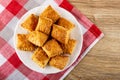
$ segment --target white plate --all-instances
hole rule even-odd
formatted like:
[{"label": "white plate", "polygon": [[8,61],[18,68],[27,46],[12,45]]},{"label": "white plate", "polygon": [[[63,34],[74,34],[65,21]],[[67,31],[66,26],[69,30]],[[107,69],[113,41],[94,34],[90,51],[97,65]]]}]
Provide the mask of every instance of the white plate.
[{"label": "white plate", "polygon": [[[23,16],[19,21],[16,26],[15,32],[14,35],[14,43],[16,52],[21,61],[29,68],[35,71],[42,73],[49,74],[56,73],[61,71],[63,71],[50,66],[45,67],[44,69],[39,67],[37,64],[32,61],[31,57],[33,53],[33,52],[26,51],[22,51],[16,48],[16,41],[17,43],[16,39],[17,40],[16,36],[19,32],[20,34],[27,33],[28,33],[26,30],[21,27],[21,24],[25,18],[29,15],[33,13],[34,14],[39,15],[48,5],[44,6],[41,6],[34,8],[33,9],[29,11],[24,15]],[[77,58],[80,54],[80,53],[82,46],[83,39],[82,35],[81,26],[83,26],[79,24],[73,15],[64,9],[57,6],[50,5],[61,15],[61,16],[69,20],[75,24],[75,27],[71,33],[70,37],[73,39],[77,40],[77,44],[75,49],[73,53],[70,57],[70,59],[67,65],[64,70],[70,66]]]}]

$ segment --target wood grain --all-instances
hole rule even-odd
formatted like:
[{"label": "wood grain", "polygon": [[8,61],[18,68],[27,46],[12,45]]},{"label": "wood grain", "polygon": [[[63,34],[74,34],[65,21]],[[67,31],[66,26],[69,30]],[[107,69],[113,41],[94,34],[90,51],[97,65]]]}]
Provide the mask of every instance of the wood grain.
[{"label": "wood grain", "polygon": [[69,2],[70,2],[84,14],[93,22],[98,26],[105,35],[103,39],[99,41],[85,57],[71,72],[65,79],[66,80],[120,80],[120,0],[69,0]]}]

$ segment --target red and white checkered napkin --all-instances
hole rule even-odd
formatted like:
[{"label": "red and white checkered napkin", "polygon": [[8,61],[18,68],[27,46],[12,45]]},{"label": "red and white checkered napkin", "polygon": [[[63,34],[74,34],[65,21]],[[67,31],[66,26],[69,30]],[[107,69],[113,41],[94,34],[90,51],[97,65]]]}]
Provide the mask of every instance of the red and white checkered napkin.
[{"label": "red and white checkered napkin", "polygon": [[[84,15],[68,2],[65,0],[45,0],[47,1],[41,0],[1,0],[0,3],[0,80],[8,79],[9,80],[46,80],[55,80],[64,79],[67,74],[68,76],[68,74],[80,61],[88,52],[103,36],[103,33],[98,29],[96,25],[86,18]],[[19,59],[13,47],[13,37],[14,31],[16,24],[23,14],[25,13],[32,8],[33,8],[40,5],[45,5],[48,4],[57,5],[64,8],[73,14],[79,22],[79,23],[83,25],[82,29],[83,33],[83,45],[82,50],[79,56],[75,62],[67,69],[65,71],[54,74],[48,74],[50,75],[35,72],[26,67]]]}]

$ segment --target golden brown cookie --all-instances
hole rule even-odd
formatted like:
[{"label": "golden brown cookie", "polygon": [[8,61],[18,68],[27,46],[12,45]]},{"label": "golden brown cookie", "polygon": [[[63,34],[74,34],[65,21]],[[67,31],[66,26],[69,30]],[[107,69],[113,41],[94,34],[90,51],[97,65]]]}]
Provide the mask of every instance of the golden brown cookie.
[{"label": "golden brown cookie", "polygon": [[61,46],[63,50],[63,52],[68,54],[72,54],[75,48],[76,44],[76,40],[72,39],[69,39],[68,43],[66,44],[61,44]]},{"label": "golden brown cookie", "polygon": [[52,19],[54,23],[60,18],[60,16],[50,5],[39,15],[42,17],[46,17]]},{"label": "golden brown cookie", "polygon": [[47,55],[42,49],[43,48],[37,48],[33,54],[32,56],[32,60],[40,66],[40,67],[44,68],[47,64],[49,60],[50,59]]},{"label": "golden brown cookie", "polygon": [[61,70],[64,69],[68,62],[69,58],[68,56],[64,56],[60,55],[58,56],[52,57],[50,61],[49,60],[49,65],[50,65]]},{"label": "golden brown cookie", "polygon": [[38,16],[37,16],[33,14],[32,14],[28,16],[21,25],[21,26],[29,31],[34,31],[38,22]]},{"label": "golden brown cookie", "polygon": [[41,32],[37,31],[33,31],[29,33],[28,36],[28,41],[29,41],[35,45],[40,47],[43,46],[43,45],[46,41],[48,38],[49,37],[45,34]]},{"label": "golden brown cookie", "polygon": [[60,43],[67,44],[69,39],[70,31],[61,26],[53,24],[53,28],[51,34],[51,36],[60,42]]},{"label": "golden brown cookie", "polygon": [[48,57],[51,57],[62,54],[63,52],[62,48],[60,46],[56,40],[55,39],[51,39],[53,40],[49,40],[48,43],[47,41],[43,47],[42,47],[45,52],[47,53]]},{"label": "golden brown cookie", "polygon": [[27,51],[31,51],[35,50],[35,46],[27,40],[27,35],[25,34],[17,34],[17,48],[21,50]]},{"label": "golden brown cookie", "polygon": [[39,17],[39,20],[37,26],[35,30],[40,31],[48,35],[50,34],[51,29],[53,22],[51,19],[44,17]]},{"label": "golden brown cookie", "polygon": [[62,17],[58,20],[58,23],[57,24],[64,27],[69,30],[71,31],[74,27],[75,27],[73,23],[66,19]]}]

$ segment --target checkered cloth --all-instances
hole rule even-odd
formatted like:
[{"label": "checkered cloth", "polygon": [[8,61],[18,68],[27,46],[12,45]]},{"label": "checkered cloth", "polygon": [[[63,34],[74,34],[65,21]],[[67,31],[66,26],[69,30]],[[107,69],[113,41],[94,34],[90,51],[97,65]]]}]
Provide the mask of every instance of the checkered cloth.
[{"label": "checkered cloth", "polygon": [[[80,61],[88,52],[103,36],[103,33],[98,29],[96,25],[89,20],[77,9],[73,6],[66,0],[29,0],[1,0],[0,3],[0,80],[5,80],[3,79],[10,80],[59,80],[59,79],[61,80],[65,78],[68,74]],[[75,16],[79,23],[83,25],[82,27],[83,35],[83,45],[82,50],[79,56],[75,62],[67,69],[61,72],[54,74],[46,74],[38,73],[34,71],[33,71],[28,68],[21,62],[16,54],[16,53],[13,47],[13,36],[15,27],[17,23],[23,14],[27,12],[29,10],[35,7],[42,5],[47,5],[45,4],[50,4],[57,5],[67,10],[73,14]]]}]

